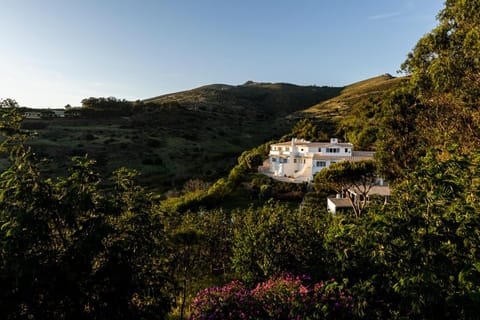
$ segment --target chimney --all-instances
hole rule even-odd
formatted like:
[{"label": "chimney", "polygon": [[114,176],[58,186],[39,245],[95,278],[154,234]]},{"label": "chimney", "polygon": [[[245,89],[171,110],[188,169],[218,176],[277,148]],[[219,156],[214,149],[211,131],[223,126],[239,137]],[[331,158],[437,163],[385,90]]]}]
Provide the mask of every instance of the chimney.
[{"label": "chimney", "polygon": [[331,138],[330,141],[330,143],[334,144],[338,143],[338,139],[336,138]]}]

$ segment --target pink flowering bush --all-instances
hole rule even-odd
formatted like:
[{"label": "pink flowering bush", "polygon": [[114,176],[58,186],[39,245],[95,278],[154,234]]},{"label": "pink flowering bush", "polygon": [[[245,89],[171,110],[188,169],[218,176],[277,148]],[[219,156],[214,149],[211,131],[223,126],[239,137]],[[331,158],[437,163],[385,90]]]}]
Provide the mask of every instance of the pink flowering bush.
[{"label": "pink flowering bush", "polygon": [[245,289],[242,282],[238,281],[233,281],[223,287],[208,288],[199,292],[194,300],[192,305],[193,311],[190,319],[200,320],[201,319],[209,319],[213,320],[218,319],[252,319],[246,316],[245,311],[249,310],[254,304],[251,296],[248,290]]},{"label": "pink flowering bush", "polygon": [[211,288],[200,291],[193,302],[191,320],[222,319],[333,319],[351,318],[352,297],[348,295],[344,287],[333,279],[308,286],[309,279],[304,276],[300,277],[289,274],[284,274],[258,284],[254,289],[248,291],[240,281],[234,281],[221,288]]}]

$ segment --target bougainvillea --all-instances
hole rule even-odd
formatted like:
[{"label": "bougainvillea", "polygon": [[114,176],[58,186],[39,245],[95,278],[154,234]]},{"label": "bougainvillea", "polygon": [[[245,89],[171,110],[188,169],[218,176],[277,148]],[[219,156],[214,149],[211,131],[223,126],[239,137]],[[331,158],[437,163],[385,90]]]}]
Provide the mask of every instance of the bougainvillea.
[{"label": "bougainvillea", "polygon": [[191,320],[222,319],[339,319],[351,317],[352,298],[343,286],[333,279],[323,282],[312,284],[307,276],[294,276],[290,274],[282,274],[259,284],[251,290],[246,289],[241,281],[233,281],[225,286],[205,289],[198,293],[193,303],[192,308]]}]

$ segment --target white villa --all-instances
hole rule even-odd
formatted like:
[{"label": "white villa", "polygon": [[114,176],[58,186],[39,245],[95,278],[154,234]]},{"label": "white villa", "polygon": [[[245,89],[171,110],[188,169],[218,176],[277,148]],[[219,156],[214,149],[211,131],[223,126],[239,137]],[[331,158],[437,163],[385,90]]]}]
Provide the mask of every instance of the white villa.
[{"label": "white villa", "polygon": [[285,142],[273,144],[270,147],[268,164],[264,165],[262,172],[276,179],[291,182],[309,182],[313,180],[313,176],[322,169],[327,168],[333,163],[344,161],[358,161],[372,159],[374,152],[366,151],[354,151],[352,143],[340,143],[337,138],[333,138],[328,142],[312,142],[293,138],[291,142]]}]

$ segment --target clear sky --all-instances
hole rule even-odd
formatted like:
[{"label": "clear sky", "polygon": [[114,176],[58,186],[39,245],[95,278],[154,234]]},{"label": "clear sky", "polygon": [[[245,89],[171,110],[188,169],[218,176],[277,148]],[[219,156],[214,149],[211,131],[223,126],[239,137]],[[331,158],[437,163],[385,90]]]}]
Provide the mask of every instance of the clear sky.
[{"label": "clear sky", "polygon": [[287,82],[302,85],[320,85],[341,86],[385,73],[395,74],[419,38],[437,25],[436,16],[443,6],[443,0],[170,0],[0,0],[0,98],[13,98],[23,106],[36,107],[62,107],[68,104],[78,106],[83,98],[112,96],[131,100],[142,99],[213,83],[240,84],[250,80],[262,82]]}]

